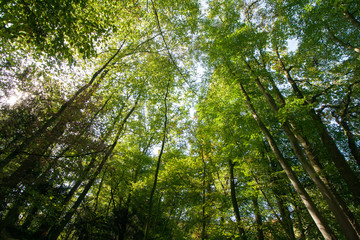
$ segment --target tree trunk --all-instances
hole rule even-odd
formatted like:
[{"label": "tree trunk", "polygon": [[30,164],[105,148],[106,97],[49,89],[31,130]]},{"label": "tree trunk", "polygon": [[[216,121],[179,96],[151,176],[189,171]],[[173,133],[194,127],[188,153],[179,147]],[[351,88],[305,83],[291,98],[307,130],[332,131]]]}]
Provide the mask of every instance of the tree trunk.
[{"label": "tree trunk", "polygon": [[[280,214],[284,227],[284,229],[288,235],[289,239],[294,240],[296,239],[294,232],[293,226],[293,222],[290,216],[290,213],[287,205],[283,198],[283,195],[285,195],[285,191],[282,185],[278,184],[278,176],[273,176],[275,177],[271,177],[271,179],[272,183],[276,183],[274,187],[272,187],[272,189],[274,193],[276,201]],[[276,166],[270,161],[270,166],[272,170],[272,172],[277,172]]]},{"label": "tree trunk", "polygon": [[302,222],[301,214],[298,212],[300,211],[296,206],[295,204],[294,206],[294,217],[296,220],[299,232],[300,232],[300,236],[299,238],[300,240],[304,240],[306,239],[305,235],[305,231],[303,225],[303,220]]},{"label": "tree trunk", "polygon": [[235,164],[229,159],[228,161],[230,177],[230,183],[231,199],[233,207],[235,217],[237,226],[241,240],[245,240],[247,239],[244,228],[242,226],[240,214],[236,197],[236,191],[235,186],[233,169]]},{"label": "tree trunk", "polygon": [[255,219],[257,232],[257,239],[260,240],[264,240],[264,236],[262,222],[262,218],[258,202],[258,200],[257,196],[254,196],[252,199],[253,204],[254,208]]},{"label": "tree trunk", "polygon": [[62,135],[66,128],[66,124],[65,121],[59,121],[53,129],[48,133],[46,137],[46,141],[39,143],[37,147],[33,150],[33,154],[29,155],[22,163],[19,168],[18,168],[9,176],[2,179],[2,184],[5,188],[12,189],[18,184],[21,183],[29,184],[34,179],[38,176],[41,171],[40,160],[46,153],[49,147],[56,142],[57,139]]},{"label": "tree trunk", "polygon": [[360,168],[360,150],[357,145],[354,136],[350,130],[350,129],[345,119],[340,119],[342,120],[338,122],[341,127],[342,127],[344,131],[348,141],[348,145],[351,152],[359,168]]},{"label": "tree trunk", "polygon": [[100,74],[102,74],[101,77],[104,77],[108,71],[105,70],[114,58],[119,54],[125,41],[121,46],[111,58],[96,72],[94,74],[88,83],[75,92],[75,94],[61,106],[59,110],[49,119],[37,130],[28,138],[27,138],[13,151],[2,161],[0,163],[0,170],[5,166],[12,160],[20,154],[24,152],[35,140],[43,135],[62,115],[74,102],[78,97],[81,94],[87,90],[93,83]]},{"label": "tree trunk", "polygon": [[201,236],[201,240],[207,239],[206,228],[206,163],[204,158],[204,154],[202,151],[203,169],[203,181],[202,185],[203,189],[202,196],[202,221]]},{"label": "tree trunk", "polygon": [[156,167],[154,180],[152,188],[150,194],[149,204],[148,217],[146,223],[144,236],[144,240],[147,240],[150,228],[151,220],[152,217],[153,199],[155,192],[157,184],[159,171],[160,169],[160,165],[165,145],[166,141],[167,133],[167,122],[168,124],[167,113],[168,109],[167,102],[167,98],[169,93],[169,89],[170,81],[168,81],[167,87],[164,100],[165,109],[164,118],[164,123],[163,136],[161,148],[158,159]]},{"label": "tree trunk", "polygon": [[122,121],[120,125],[112,145],[111,146],[106,153],[95,172],[92,177],[85,186],[82,192],[72,207],[67,213],[59,225],[53,225],[48,234],[48,238],[51,240],[56,240],[70,220],[83,200],[95,181],[98,175],[101,171],[107,160],[110,156],[117,144],[123,131],[125,125],[128,119],[131,115],[135,109],[137,105],[139,99],[137,99],[134,105]]},{"label": "tree trunk", "polygon": [[[282,126],[289,140],[296,155],[300,161],[304,169],[308,174],[320,191],[324,198],[328,204],[329,208],[333,213],[337,221],[341,227],[345,236],[349,239],[353,239],[360,238],[360,228],[355,217],[354,216],[343,202],[339,197],[337,193],[333,193],[331,189],[327,185],[330,183],[325,184],[308,161],[305,156],[299,142],[294,135],[290,128],[289,124],[285,121]],[[265,90],[258,78],[255,79],[256,83],[264,96],[275,113],[278,111],[278,107],[273,99]]]},{"label": "tree trunk", "polygon": [[96,171],[93,176],[88,182],[85,186],[82,192],[72,207],[67,213],[64,218],[60,223],[57,227],[57,225],[53,226],[49,233],[49,239],[52,240],[56,240],[61,233],[65,227],[69,222],[73,216],[77,209],[85,198],[85,197],[95,181],[98,174],[100,173],[110,154],[109,152],[108,154],[106,154]]},{"label": "tree trunk", "polygon": [[340,114],[340,116],[336,116],[333,112],[333,115],[338,124],[342,127],[347,138],[350,151],[354,158],[359,168],[360,166],[360,150],[356,143],[356,141],[355,137],[352,133],[348,124],[347,121],[349,106],[351,102],[351,95],[353,92],[352,88],[353,86],[351,83],[348,87],[348,90],[343,102],[344,102],[344,106]]},{"label": "tree trunk", "polygon": [[125,208],[123,214],[123,215],[119,224],[120,229],[119,234],[119,240],[125,240],[126,235],[126,231],[128,223],[129,215],[129,207],[131,200],[131,193],[129,193],[128,196],[127,200],[125,204]]},{"label": "tree trunk", "polygon": [[[331,160],[335,165],[337,170],[344,180],[348,188],[352,194],[356,202],[360,204],[360,181],[351,169],[347,162],[328,132],[319,115],[317,115],[314,109],[310,109],[309,114],[313,121],[313,126],[315,130],[319,133],[321,140],[324,146],[328,153],[328,155]],[[290,83],[295,94],[298,99],[304,99],[304,96],[291,76],[289,69],[286,68],[279,55],[278,51],[276,51],[282,69],[285,73],[289,83]],[[308,102],[305,101],[304,104],[308,106]]]},{"label": "tree trunk", "polygon": [[316,225],[326,240],[331,239],[337,239],[333,233],[329,227],[326,220],[322,216],[312,200],[297,178],[295,174],[286,160],[282,155],[273,137],[270,133],[257,114],[253,106],[249,97],[242,84],[240,82],[240,88],[246,100],[246,103],[253,117],[264,134],[272,150],[286,174],[290,180],[295,189],[300,196],[305,206],[309,212]]},{"label": "tree trunk", "polygon": [[[279,206],[279,202],[278,201],[279,198],[274,191],[277,202],[279,207],[279,210],[281,215],[281,219],[279,216],[276,212],[269,199],[266,194],[263,190],[258,180],[253,172],[251,171],[252,176],[255,181],[256,181],[258,188],[262,194],[265,200],[275,216],[283,228],[285,232],[285,233],[290,240],[295,240],[295,238],[293,230],[289,228],[285,221],[285,218],[287,217],[284,217],[281,209],[282,207],[284,210],[284,206]],[[291,223],[291,227],[292,229],[292,222],[289,223]],[[290,219],[290,216],[289,217]]]}]

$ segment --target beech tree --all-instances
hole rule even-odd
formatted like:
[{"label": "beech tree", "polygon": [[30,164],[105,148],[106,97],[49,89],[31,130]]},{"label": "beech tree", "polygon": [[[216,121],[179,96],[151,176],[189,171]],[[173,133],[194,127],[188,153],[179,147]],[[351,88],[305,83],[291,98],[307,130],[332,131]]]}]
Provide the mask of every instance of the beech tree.
[{"label": "beech tree", "polygon": [[14,1],[0,2],[0,112],[0,239],[305,239],[360,239],[359,211],[360,195],[359,93],[360,15],[358,1],[283,1],[261,0],[174,1],[136,0],[117,2],[84,0],[70,1]]}]

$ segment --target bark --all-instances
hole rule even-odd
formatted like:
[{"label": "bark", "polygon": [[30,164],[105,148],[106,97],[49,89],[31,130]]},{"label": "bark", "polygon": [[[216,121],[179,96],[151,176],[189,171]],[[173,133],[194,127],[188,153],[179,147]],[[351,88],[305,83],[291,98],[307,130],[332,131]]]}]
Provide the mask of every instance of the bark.
[{"label": "bark", "polygon": [[92,177],[85,186],[82,192],[77,199],[72,207],[66,214],[62,220],[58,225],[53,225],[48,235],[48,239],[51,240],[56,240],[61,233],[65,227],[69,222],[84,199],[90,189],[97,178],[98,174],[101,172],[103,167],[107,161],[117,144],[120,138],[126,123],[128,119],[136,108],[138,102],[138,98],[134,105],[122,121],[120,125],[114,140],[111,146],[106,153],[103,158],[98,167],[94,173]]},{"label": "bark", "polygon": [[287,235],[290,240],[294,240],[296,239],[293,227],[293,223],[291,218],[290,216],[290,212],[287,205],[286,204],[281,196],[278,196],[275,192],[275,197],[276,201],[280,214],[284,227],[284,229]]},{"label": "bark", "polygon": [[[66,129],[67,124],[71,123],[79,119],[80,108],[73,105],[68,107],[69,111],[61,113],[62,114],[52,128],[44,132],[41,139],[36,139],[37,142],[33,143],[35,146],[28,155],[18,168],[9,176],[4,177],[1,181],[4,187],[5,191],[0,194],[1,196],[0,198],[3,205],[7,194],[6,191],[14,188],[21,183],[25,186],[27,186],[33,182],[42,172],[42,161],[49,150],[58,140],[64,133]],[[77,106],[81,106],[91,97],[93,92],[96,90],[104,76],[104,73],[96,84],[92,84],[91,88],[83,92],[83,97],[78,96],[76,100]],[[51,162],[50,165],[54,165]]]},{"label": "bark", "polygon": [[12,160],[20,154],[24,152],[31,144],[33,142],[38,138],[42,136],[63,114],[74,102],[79,96],[81,94],[87,90],[94,82],[100,74],[103,76],[107,73],[106,69],[112,61],[120,52],[125,42],[125,40],[120,47],[112,57],[96,72],[94,74],[88,83],[75,92],[73,96],[61,106],[59,110],[49,119],[37,130],[28,138],[27,138],[12,152],[0,163],[0,167],[1,169],[5,166]]},{"label": "bark", "polygon": [[[330,184],[324,176],[321,179],[320,177],[313,167],[308,161],[302,149],[298,140],[293,133],[288,123],[284,122],[282,126],[290,142],[295,153],[302,165],[304,169],[309,175],[312,180],[320,191],[323,197],[326,201],[330,209],[333,213],[337,221],[341,227],[345,236],[349,239],[353,239],[360,238],[360,228],[355,217],[340,198],[338,194],[334,190],[332,191]],[[267,93],[265,89],[257,77],[256,77],[255,81],[258,87],[262,93],[265,97],[270,106],[275,113],[279,110],[274,100],[271,95]]]},{"label": "bark", "polygon": [[291,182],[294,187],[296,191],[300,196],[306,208],[309,212],[316,225],[323,236],[326,240],[331,239],[337,239],[329,227],[327,221],[323,217],[306,191],[299,181],[295,174],[286,160],[281,153],[273,137],[262,121],[257,114],[253,106],[249,97],[242,84],[240,82],[240,88],[245,98],[246,103],[254,119],[257,123],[259,127],[264,134],[275,156],[284,170],[287,176]]},{"label": "bark", "polygon": [[103,182],[105,177],[106,171],[108,169],[105,169],[102,178],[101,176],[101,181],[100,181],[98,190],[96,196],[95,201],[94,212],[96,212],[99,200],[99,196],[102,189]]},{"label": "bark", "polygon": [[61,207],[62,211],[57,211],[54,215],[59,218],[60,218],[63,213],[63,212],[67,207],[68,206],[70,201],[80,186],[83,182],[85,178],[88,174],[94,167],[96,162],[96,158],[97,157],[93,156],[90,163],[89,164],[86,168],[83,175],[76,181],[74,185],[64,199],[61,204],[62,208]]},{"label": "bark", "polygon": [[56,240],[61,233],[65,227],[69,222],[75,213],[77,209],[85,198],[85,197],[92,186],[96,179],[98,174],[100,173],[108,158],[110,154],[110,149],[109,151],[105,156],[101,162],[93,176],[88,182],[72,207],[66,214],[61,222],[58,226],[55,226],[50,230],[49,235],[49,239],[52,240]]},{"label": "bark", "polygon": [[351,152],[358,166],[360,167],[360,150],[357,145],[355,139],[355,138],[350,129],[345,119],[343,118],[338,122],[341,127],[342,127],[344,131],[348,141],[348,145]]},{"label": "bark", "polygon": [[56,126],[46,135],[46,141],[41,141],[36,148],[32,152],[35,154],[30,154],[16,170],[9,176],[2,179],[2,184],[5,188],[12,189],[18,184],[21,183],[29,184],[34,179],[37,177],[41,170],[40,161],[47,151],[49,147],[55,143],[58,138],[62,135],[66,128],[66,124],[64,120],[60,120]]},{"label": "bark", "polygon": [[206,228],[206,162],[204,158],[204,154],[202,149],[203,172],[203,181],[202,185],[203,189],[202,196],[202,221],[201,238],[202,240],[207,239]]},{"label": "bark", "polygon": [[[68,203],[71,199],[78,188],[83,181],[84,176],[87,176],[88,172],[94,167],[96,157],[92,157],[92,159],[89,164],[85,169],[83,174],[82,175],[75,183],[71,190],[66,196],[66,197],[62,202],[63,209],[65,209]],[[40,203],[38,203],[38,199],[37,199],[31,208],[24,222],[21,227],[25,230],[29,227],[32,221],[39,209]],[[69,150],[71,146],[70,145],[63,150],[62,150],[60,154],[53,160],[52,161],[47,168],[47,169],[40,177],[36,179],[36,181],[33,185],[37,186],[40,182],[45,181],[46,173],[50,171],[56,164],[58,159],[62,156]],[[79,134],[74,142],[77,142],[90,126],[93,120],[104,108],[112,97],[112,94],[105,102],[100,109],[96,112],[87,125]],[[62,213],[62,211],[56,211],[58,212],[53,215],[60,217]],[[47,221],[51,222],[51,220]]]},{"label": "bark", "polygon": [[347,186],[355,199],[356,203],[360,203],[360,183],[357,177],[354,173],[350,167],[342,154],[336,145],[336,144],[332,138],[329,134],[321,119],[315,112],[316,111],[311,110],[310,115],[317,125],[316,130],[320,132],[320,137],[330,157],[334,163],[338,171],[343,178]]},{"label": "bark", "polygon": [[126,234],[126,229],[128,224],[129,216],[129,207],[131,200],[131,193],[129,193],[128,196],[127,200],[125,204],[125,208],[119,224],[119,239],[117,240],[125,240]]},{"label": "bark", "polygon": [[[284,209],[284,206],[279,206],[279,209],[281,215],[281,219],[279,216],[276,212],[269,199],[266,194],[263,190],[258,180],[253,172],[251,171],[252,176],[256,182],[259,189],[267,203],[268,207],[269,206],[276,218],[279,222],[283,228],[288,238],[288,239],[295,240],[294,231],[293,233],[292,225],[292,221],[291,224],[291,230],[286,222],[285,218],[283,215],[281,208]],[[278,205],[279,205],[278,198],[280,197],[277,197],[275,192],[275,197],[277,201]],[[290,215],[289,216],[290,218]]]},{"label": "bark", "polygon": [[[280,184],[275,184],[275,185],[272,189],[274,193],[278,208],[280,213],[284,228],[289,238],[289,239],[294,240],[296,239],[293,227],[293,222],[290,216],[290,212],[287,205],[282,196],[286,194],[284,190]],[[270,162],[271,167],[272,171],[272,172],[276,172],[277,170],[274,164],[271,163],[271,161]],[[279,180],[277,176],[271,178],[271,182],[275,183]]]},{"label": "bark", "polygon": [[352,133],[348,124],[346,120],[348,115],[349,106],[351,102],[351,94],[353,93],[352,88],[353,85],[349,85],[348,88],[348,92],[344,100],[344,108],[343,108],[339,117],[334,116],[337,122],[343,129],[348,141],[348,145],[351,153],[353,156],[358,166],[360,167],[360,150],[356,143],[355,137]]},{"label": "bark", "polygon": [[[360,228],[354,216],[343,202],[343,201],[337,198],[338,194],[332,192],[330,188],[328,187],[329,183],[325,184],[324,182],[316,172],[315,170],[308,161],[300,146],[300,144],[291,130],[289,124],[286,122],[282,124],[282,126],[289,140],[296,155],[301,163],[303,168],[308,174],[320,191],[322,195],[326,201],[330,209],[333,213],[337,221],[341,227],[345,236],[349,239],[356,239],[356,237],[360,238]],[[258,79],[256,79],[256,83],[274,111],[277,112],[278,109],[275,102],[269,94],[267,94],[264,88]]]},{"label": "bark", "polygon": [[296,218],[299,231],[300,231],[300,235],[299,239],[301,240],[305,240],[306,239],[305,235],[305,231],[304,229],[302,220],[301,215],[299,211],[299,210],[295,204],[294,206],[294,217]]},{"label": "bark", "polygon": [[241,218],[240,214],[236,197],[236,191],[235,186],[233,169],[235,164],[229,159],[228,161],[230,177],[230,183],[231,199],[233,207],[235,217],[237,226],[241,240],[245,240],[247,239],[244,228],[242,227]]},{"label": "bark", "polygon": [[146,240],[148,237],[151,221],[152,216],[153,200],[157,184],[161,161],[166,141],[167,133],[167,126],[168,122],[167,113],[168,112],[167,99],[168,98],[170,81],[168,81],[164,102],[165,107],[164,118],[164,123],[163,136],[161,148],[158,158],[157,164],[156,167],[154,180],[152,188],[150,194],[149,204],[148,217],[146,223],[144,236],[144,240]]},{"label": "bark", "polygon": [[254,207],[254,211],[256,224],[257,234],[257,239],[260,240],[264,240],[264,236],[262,222],[262,217],[261,215],[257,196],[256,196],[252,198],[252,200]]},{"label": "bark", "polygon": [[[360,204],[360,182],[359,180],[350,167],[334,141],[331,137],[322,121],[320,116],[313,109],[309,109],[309,114],[313,122],[313,126],[315,131],[317,131],[330,159],[335,165],[337,170],[344,180],[356,203]],[[282,70],[286,73],[287,79],[291,85],[294,93],[300,99],[304,99],[304,96],[294,80],[291,75],[289,71],[284,65],[283,61],[282,61],[278,52],[276,51]],[[309,146],[305,140],[301,141],[303,146],[310,156],[312,151]],[[305,101],[304,104],[308,105],[309,103]]]}]

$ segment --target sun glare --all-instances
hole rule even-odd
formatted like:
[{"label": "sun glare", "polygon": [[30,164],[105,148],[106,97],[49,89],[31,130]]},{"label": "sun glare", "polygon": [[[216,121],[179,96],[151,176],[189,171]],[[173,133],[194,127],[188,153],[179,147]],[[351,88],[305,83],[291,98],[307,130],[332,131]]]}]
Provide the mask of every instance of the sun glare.
[{"label": "sun glare", "polygon": [[8,96],[4,98],[1,102],[2,104],[10,106],[13,106],[19,102],[22,98],[26,97],[27,94],[22,92],[20,92],[16,90],[14,91]]}]

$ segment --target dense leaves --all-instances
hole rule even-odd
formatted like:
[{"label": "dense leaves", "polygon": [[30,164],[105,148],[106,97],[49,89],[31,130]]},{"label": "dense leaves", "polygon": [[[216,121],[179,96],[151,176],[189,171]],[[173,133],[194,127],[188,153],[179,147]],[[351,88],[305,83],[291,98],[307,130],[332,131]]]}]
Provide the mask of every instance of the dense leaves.
[{"label": "dense leaves", "polygon": [[1,1],[0,6],[0,115],[0,239],[291,239],[359,239],[360,169],[359,124],[360,14],[358,1],[276,1],[270,0],[240,1],[236,0],[198,1],[122,1],[118,2],[85,0],[71,1]]}]

